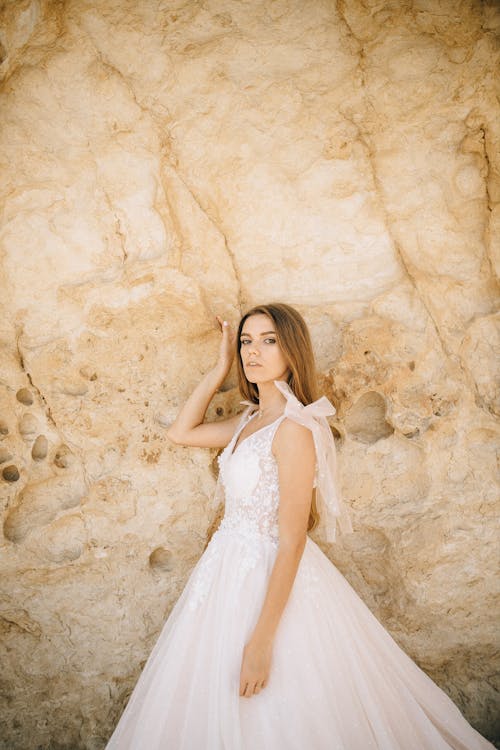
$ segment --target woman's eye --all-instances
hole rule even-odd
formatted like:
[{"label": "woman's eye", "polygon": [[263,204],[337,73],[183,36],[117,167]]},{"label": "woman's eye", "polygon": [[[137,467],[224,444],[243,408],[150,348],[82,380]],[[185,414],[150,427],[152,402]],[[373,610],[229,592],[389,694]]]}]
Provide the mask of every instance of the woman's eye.
[{"label": "woman's eye", "polygon": [[[251,344],[251,340],[247,339],[241,339],[240,341],[240,345],[243,346]],[[265,340],[264,338],[264,343],[269,344],[267,343],[272,344],[276,343],[276,339],[274,338],[266,338]]]}]

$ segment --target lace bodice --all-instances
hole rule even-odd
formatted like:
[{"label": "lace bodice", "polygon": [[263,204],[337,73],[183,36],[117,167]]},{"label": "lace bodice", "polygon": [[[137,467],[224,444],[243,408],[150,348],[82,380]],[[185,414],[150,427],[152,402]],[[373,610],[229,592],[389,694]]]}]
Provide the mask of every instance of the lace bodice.
[{"label": "lace bodice", "polygon": [[248,414],[241,422],[232,439],[219,457],[220,478],[225,494],[225,514],[219,528],[223,530],[237,530],[243,534],[259,534],[267,537],[274,543],[278,543],[278,524],[279,486],[277,465],[271,450],[272,442],[276,431],[284,415],[245,438],[234,448],[241,432],[254,415]]},{"label": "lace bodice", "polygon": [[257,565],[263,554],[263,546],[277,550],[279,539],[278,519],[279,497],[279,484],[277,464],[271,450],[272,442],[277,429],[285,415],[281,415],[277,420],[246,437],[235,447],[239,435],[252,416],[249,412],[243,418],[232,439],[219,457],[220,482],[225,495],[225,515],[193,573],[189,602],[189,606],[193,611],[204,601],[213,582],[217,562],[223,553],[226,538],[236,536],[241,542],[237,574],[243,581],[247,573]]}]

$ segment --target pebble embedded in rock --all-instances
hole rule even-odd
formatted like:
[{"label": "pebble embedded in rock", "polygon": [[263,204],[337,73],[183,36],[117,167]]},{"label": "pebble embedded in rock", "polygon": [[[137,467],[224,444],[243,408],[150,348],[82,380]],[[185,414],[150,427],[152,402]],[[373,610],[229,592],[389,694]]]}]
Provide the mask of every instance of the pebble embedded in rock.
[{"label": "pebble embedded in rock", "polygon": [[46,458],[48,450],[48,442],[47,438],[43,435],[39,435],[36,439],[33,445],[31,453],[33,459],[37,460],[41,460]]},{"label": "pebble embedded in rock", "polygon": [[61,393],[72,396],[81,396],[88,392],[88,387],[84,381],[74,381],[68,381],[60,385],[59,389]]},{"label": "pebble embedded in rock", "polygon": [[34,399],[31,391],[27,388],[23,387],[17,391],[16,396],[17,400],[21,403],[28,406],[33,404]]},{"label": "pebble embedded in rock", "polygon": [[15,465],[7,465],[2,471],[2,475],[5,480],[10,482],[14,482],[18,480],[20,476],[18,469]]},{"label": "pebble embedded in rock", "polygon": [[91,381],[95,381],[97,378],[97,373],[91,368],[85,366],[81,368],[80,367],[79,373],[85,378]]},{"label": "pebble embedded in rock", "polygon": [[19,423],[19,432],[24,436],[30,436],[38,430],[38,421],[32,414],[26,413],[20,418]]},{"label": "pebble embedded in rock", "polygon": [[9,429],[5,421],[1,420],[0,421],[0,435],[6,435],[9,433]]},{"label": "pebble embedded in rock", "polygon": [[61,445],[58,449],[55,455],[54,460],[55,465],[61,468],[67,468],[71,466],[74,462],[74,457],[71,451],[67,445]]}]

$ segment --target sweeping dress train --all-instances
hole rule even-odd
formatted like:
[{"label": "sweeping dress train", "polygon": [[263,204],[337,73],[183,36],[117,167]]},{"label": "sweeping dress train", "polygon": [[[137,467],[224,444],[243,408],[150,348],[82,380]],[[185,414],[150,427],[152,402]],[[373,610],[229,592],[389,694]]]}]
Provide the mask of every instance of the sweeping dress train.
[{"label": "sweeping dress train", "polygon": [[271,450],[273,438],[286,414],[236,444],[241,431],[254,415],[247,409],[232,439],[219,458],[220,477],[225,493],[225,514],[164,625],[105,750],[490,750],[494,747],[469,724],[449,697],[405,654],[315,542],[308,536],[297,574],[274,639],[270,677],[265,689],[249,698],[238,696],[242,654],[259,616],[278,549],[278,521],[279,489],[277,465]]}]

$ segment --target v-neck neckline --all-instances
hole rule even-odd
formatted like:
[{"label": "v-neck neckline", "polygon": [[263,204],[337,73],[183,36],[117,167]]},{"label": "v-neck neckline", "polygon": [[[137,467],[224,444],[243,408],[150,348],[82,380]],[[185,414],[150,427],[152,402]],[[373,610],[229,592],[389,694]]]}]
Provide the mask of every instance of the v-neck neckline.
[{"label": "v-neck neckline", "polygon": [[238,443],[238,439],[241,433],[246,426],[250,421],[258,412],[254,412],[244,423],[241,428],[236,434],[234,440],[237,442],[234,444],[230,453],[230,457],[234,456],[239,447],[252,437],[258,433],[273,425],[280,419],[284,416],[284,412],[275,419],[275,420],[253,432]]}]

